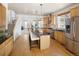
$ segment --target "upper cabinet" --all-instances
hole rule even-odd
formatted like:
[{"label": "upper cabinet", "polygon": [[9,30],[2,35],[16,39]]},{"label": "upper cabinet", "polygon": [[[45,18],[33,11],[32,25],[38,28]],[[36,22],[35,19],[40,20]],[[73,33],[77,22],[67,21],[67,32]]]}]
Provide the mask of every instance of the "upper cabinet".
[{"label": "upper cabinet", "polygon": [[54,25],[55,17],[54,15],[51,15],[51,24]]},{"label": "upper cabinet", "polygon": [[76,8],[72,8],[71,11],[71,17],[79,16],[79,7],[74,7]]},{"label": "upper cabinet", "polygon": [[9,24],[15,23],[16,21],[16,12],[13,10],[8,10],[8,18]]},{"label": "upper cabinet", "polygon": [[5,27],[6,21],[6,9],[1,3],[0,5],[0,27]]},{"label": "upper cabinet", "polygon": [[49,20],[48,16],[46,16],[43,18],[43,22],[44,26],[43,24],[44,28],[44,32],[48,32],[48,26],[49,28],[48,24],[49,26],[48,22],[48,18]]}]

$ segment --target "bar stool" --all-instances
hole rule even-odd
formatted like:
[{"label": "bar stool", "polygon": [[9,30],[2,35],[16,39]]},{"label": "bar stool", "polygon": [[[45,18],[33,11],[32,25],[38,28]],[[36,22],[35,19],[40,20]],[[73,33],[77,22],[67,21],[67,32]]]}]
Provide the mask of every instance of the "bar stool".
[{"label": "bar stool", "polygon": [[30,48],[37,47],[39,48],[39,40],[40,38],[32,32],[30,32]]}]

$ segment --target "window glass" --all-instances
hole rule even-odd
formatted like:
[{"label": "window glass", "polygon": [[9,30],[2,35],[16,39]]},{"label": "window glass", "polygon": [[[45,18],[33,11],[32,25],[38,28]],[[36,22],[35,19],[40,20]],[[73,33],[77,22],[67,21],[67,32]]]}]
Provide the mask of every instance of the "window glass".
[{"label": "window glass", "polygon": [[65,29],[65,16],[57,16],[57,29],[61,29],[61,30]]}]

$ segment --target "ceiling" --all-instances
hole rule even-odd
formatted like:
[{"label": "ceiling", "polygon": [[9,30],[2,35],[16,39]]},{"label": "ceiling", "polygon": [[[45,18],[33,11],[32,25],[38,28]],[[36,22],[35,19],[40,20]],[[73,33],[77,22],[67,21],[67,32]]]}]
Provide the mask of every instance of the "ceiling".
[{"label": "ceiling", "polygon": [[72,5],[72,3],[44,3],[42,6],[42,11],[41,11],[41,7],[39,3],[9,3],[8,5],[9,9],[15,10],[16,13],[21,14],[29,14],[33,15],[38,14],[36,15],[41,15],[42,12],[42,15],[44,15],[55,12],[59,10],[67,7]]}]

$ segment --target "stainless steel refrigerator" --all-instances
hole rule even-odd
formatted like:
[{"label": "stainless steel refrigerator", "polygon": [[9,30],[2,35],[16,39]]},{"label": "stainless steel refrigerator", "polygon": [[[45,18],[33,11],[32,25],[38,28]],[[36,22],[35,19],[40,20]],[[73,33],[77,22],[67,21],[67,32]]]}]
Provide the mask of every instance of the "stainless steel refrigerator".
[{"label": "stainless steel refrigerator", "polygon": [[66,24],[65,39],[66,43],[67,44],[65,44],[67,49],[76,55],[79,55],[79,16],[74,16],[76,17],[72,17],[70,20],[69,24]]}]

